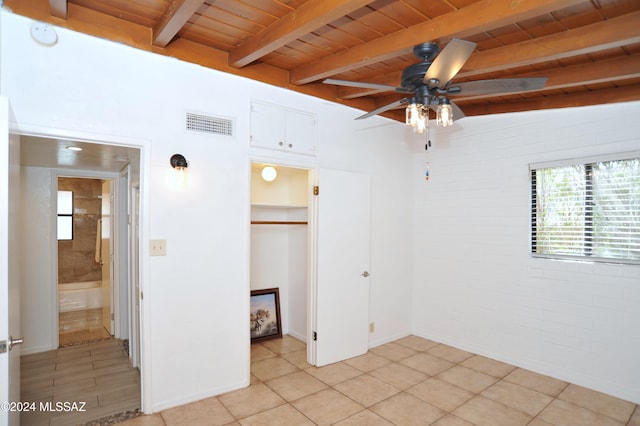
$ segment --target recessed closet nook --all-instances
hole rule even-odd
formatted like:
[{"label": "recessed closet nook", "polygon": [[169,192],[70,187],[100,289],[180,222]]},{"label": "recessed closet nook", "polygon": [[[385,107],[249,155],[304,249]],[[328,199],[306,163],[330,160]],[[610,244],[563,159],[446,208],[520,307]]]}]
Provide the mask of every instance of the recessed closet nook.
[{"label": "recessed closet nook", "polygon": [[308,245],[308,229],[309,170],[276,166],[277,176],[273,181],[266,181],[262,176],[262,170],[267,164],[253,163],[251,178],[250,286],[252,290],[279,288],[282,334],[288,334],[305,342],[307,338]]}]

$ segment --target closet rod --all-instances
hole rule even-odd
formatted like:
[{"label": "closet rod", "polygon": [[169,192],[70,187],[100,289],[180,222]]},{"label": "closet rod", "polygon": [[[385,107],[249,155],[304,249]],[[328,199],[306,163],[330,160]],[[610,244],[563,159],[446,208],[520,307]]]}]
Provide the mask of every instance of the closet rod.
[{"label": "closet rod", "polygon": [[306,221],[251,221],[251,224],[264,225],[306,225],[309,223]]}]

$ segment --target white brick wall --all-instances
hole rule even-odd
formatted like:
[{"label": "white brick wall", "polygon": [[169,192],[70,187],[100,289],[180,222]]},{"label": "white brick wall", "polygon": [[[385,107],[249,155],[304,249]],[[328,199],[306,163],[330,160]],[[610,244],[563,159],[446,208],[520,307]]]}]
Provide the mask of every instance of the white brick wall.
[{"label": "white brick wall", "polygon": [[425,152],[421,151],[414,156],[414,253],[413,332],[419,335],[640,403],[640,266],[556,261],[534,258],[529,255],[530,204],[529,163],[640,150],[640,102],[615,105],[466,118],[450,128],[432,132],[432,147],[427,154],[430,162],[430,181],[424,181]]}]

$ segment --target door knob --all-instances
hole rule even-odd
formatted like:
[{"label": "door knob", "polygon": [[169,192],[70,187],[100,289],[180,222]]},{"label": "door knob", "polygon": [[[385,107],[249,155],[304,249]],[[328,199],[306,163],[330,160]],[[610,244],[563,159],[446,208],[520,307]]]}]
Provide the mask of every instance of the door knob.
[{"label": "door knob", "polygon": [[8,349],[10,350],[16,345],[21,344],[24,342],[24,338],[23,337],[15,339],[11,336],[9,338],[9,342]]},{"label": "door knob", "polygon": [[366,277],[368,277],[370,275],[368,271],[364,271],[361,275],[361,276]]}]

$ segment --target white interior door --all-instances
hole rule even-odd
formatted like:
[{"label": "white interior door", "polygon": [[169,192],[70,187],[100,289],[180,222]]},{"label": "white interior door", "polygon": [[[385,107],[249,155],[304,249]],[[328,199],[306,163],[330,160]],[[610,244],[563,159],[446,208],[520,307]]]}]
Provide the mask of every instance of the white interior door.
[{"label": "white interior door", "polygon": [[[7,98],[0,97],[0,272],[0,320],[0,377],[8,378],[0,380],[0,403],[15,402],[20,402],[20,346],[15,346],[10,350],[11,338],[21,343],[20,326],[20,298],[19,275],[20,247],[18,234],[20,227],[19,217],[20,195],[20,180],[19,137],[15,135],[9,135],[9,102]],[[19,412],[2,409],[0,413],[0,425],[19,425]]]},{"label": "white interior door", "polygon": [[369,315],[369,278],[370,240],[370,177],[363,174],[335,170],[321,169],[319,173],[319,185],[317,227],[316,336],[316,365],[321,366],[364,354],[368,351]]}]

